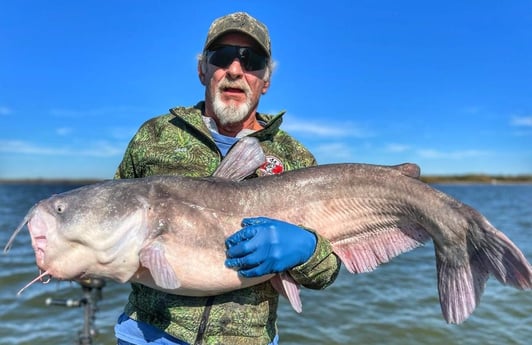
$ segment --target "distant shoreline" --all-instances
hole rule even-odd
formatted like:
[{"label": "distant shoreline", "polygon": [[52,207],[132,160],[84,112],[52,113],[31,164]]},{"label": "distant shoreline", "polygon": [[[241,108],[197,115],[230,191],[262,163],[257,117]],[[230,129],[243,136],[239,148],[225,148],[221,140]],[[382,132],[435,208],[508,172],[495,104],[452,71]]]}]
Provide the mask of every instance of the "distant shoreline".
[{"label": "distant shoreline", "polygon": [[[420,178],[423,182],[431,184],[489,184],[493,185],[502,184],[532,184],[532,174],[528,175],[495,175],[473,174],[465,174],[463,175],[422,175]],[[97,179],[85,178],[81,179],[59,178],[55,179],[49,178],[33,178],[11,179],[0,179],[0,184],[27,184],[40,185],[49,184],[76,185],[86,185],[104,181],[105,179]]]},{"label": "distant shoreline", "polygon": [[25,178],[23,179],[0,179],[0,184],[12,184],[10,185],[19,184],[42,185],[58,184],[63,185],[84,185],[91,184],[104,181],[106,179],[74,179],[62,178],[58,179],[46,178]]},{"label": "distant shoreline", "polygon": [[421,180],[426,183],[433,184],[486,184],[495,185],[502,184],[500,185],[509,184],[532,184],[532,174],[528,175],[495,175],[473,174],[466,174],[462,175],[433,175],[421,176]]}]

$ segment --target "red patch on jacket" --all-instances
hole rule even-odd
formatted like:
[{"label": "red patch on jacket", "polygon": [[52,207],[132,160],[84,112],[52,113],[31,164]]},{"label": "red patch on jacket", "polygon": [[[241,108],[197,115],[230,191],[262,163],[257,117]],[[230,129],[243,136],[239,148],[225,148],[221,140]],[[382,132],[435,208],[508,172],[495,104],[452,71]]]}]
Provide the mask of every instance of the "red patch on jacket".
[{"label": "red patch on jacket", "polygon": [[266,156],[266,161],[258,170],[258,175],[261,176],[279,174],[283,172],[284,171],[284,167],[282,161],[278,158],[274,156]]}]

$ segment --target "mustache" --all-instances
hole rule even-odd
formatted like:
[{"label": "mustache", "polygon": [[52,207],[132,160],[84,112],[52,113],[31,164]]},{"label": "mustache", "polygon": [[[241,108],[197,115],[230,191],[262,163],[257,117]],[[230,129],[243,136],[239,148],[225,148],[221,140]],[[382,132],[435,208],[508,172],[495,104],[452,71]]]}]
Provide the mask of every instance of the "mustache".
[{"label": "mustache", "polygon": [[232,81],[226,78],[219,82],[218,88],[221,92],[224,89],[231,88],[235,88],[240,89],[245,92],[248,97],[252,91],[245,81],[242,80]]}]

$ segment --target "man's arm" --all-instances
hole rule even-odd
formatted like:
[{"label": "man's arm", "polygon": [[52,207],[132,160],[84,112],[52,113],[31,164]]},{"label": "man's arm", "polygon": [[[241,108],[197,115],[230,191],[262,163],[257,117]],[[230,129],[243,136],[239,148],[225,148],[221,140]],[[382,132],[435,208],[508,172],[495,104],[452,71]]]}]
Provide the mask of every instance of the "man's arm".
[{"label": "man's arm", "polygon": [[324,288],[334,281],[339,271],[340,261],[333,252],[329,242],[317,234],[299,226],[282,221],[263,217],[243,219],[243,228],[231,236],[226,240],[227,254],[226,266],[237,269],[240,275],[247,277],[255,277],[263,275],[288,271],[297,282],[306,287],[316,289]]}]

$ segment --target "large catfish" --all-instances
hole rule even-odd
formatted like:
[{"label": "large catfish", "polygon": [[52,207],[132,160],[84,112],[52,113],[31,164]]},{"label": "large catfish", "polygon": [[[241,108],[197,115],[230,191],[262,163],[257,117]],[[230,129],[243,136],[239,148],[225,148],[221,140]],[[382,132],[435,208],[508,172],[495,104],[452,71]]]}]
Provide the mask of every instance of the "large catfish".
[{"label": "large catfish", "polygon": [[479,212],[418,180],[418,167],[411,164],[394,167],[359,164],[335,164],[312,167],[260,178],[237,181],[256,168],[253,157],[265,158],[254,151],[258,145],[251,139],[246,139],[231,152],[216,175],[225,177],[200,178],[161,176],[127,180],[114,180],[86,186],[45,199],[31,209],[6,246],[5,251],[9,250],[16,235],[27,221],[38,267],[44,272],[38,278],[46,275],[67,280],[90,276],[106,277],[121,282],[136,282],[174,294],[197,296],[215,295],[253,285],[271,279],[274,286],[287,296],[296,310],[300,310],[300,300],[294,283],[286,273],[249,279],[239,276],[236,271],[225,267],[225,238],[240,229],[243,217],[265,216],[303,225],[314,230],[331,242],[335,252],[349,270],[354,273],[366,272],[402,253],[420,246],[429,239],[434,240],[440,301],[445,320],[450,323],[461,323],[474,311],[490,273],[502,283],[521,289],[530,289],[532,285],[532,269],[524,255],[504,234],[493,227]]}]

